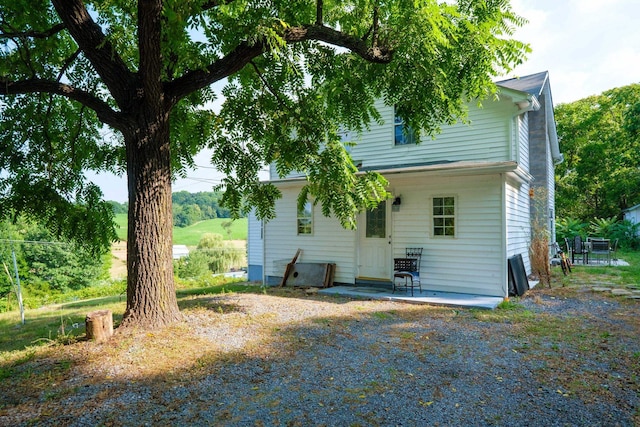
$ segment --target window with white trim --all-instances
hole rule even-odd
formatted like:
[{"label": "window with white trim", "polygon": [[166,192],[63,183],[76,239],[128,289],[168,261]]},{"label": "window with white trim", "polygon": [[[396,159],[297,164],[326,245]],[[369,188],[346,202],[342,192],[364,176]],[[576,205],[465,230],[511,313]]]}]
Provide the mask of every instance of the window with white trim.
[{"label": "window with white trim", "polygon": [[402,118],[398,116],[395,106],[394,109],[394,145],[404,145],[415,144],[417,140],[415,133],[410,127],[406,127]]},{"label": "window with white trim", "polygon": [[313,231],[313,217],[312,202],[307,201],[304,206],[303,210],[298,210],[297,215],[297,235],[311,235]]},{"label": "window with white trim", "polygon": [[455,196],[439,196],[432,199],[432,231],[434,237],[456,237],[456,200]]}]

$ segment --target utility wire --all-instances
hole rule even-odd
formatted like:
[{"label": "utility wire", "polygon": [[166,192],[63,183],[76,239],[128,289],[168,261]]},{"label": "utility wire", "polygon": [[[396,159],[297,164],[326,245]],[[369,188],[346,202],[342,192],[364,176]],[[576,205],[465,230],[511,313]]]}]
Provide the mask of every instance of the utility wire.
[{"label": "utility wire", "polygon": [[55,245],[70,245],[70,243],[62,242],[37,241],[23,240],[0,239],[0,242],[7,243],[22,243],[35,244],[39,244],[48,245],[46,244]]}]

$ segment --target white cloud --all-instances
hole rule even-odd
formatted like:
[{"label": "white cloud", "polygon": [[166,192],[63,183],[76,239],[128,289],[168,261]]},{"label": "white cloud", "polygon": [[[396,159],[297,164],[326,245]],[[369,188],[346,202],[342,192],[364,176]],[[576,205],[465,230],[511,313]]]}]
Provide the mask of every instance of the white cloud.
[{"label": "white cloud", "polygon": [[513,0],[512,4],[515,11],[529,20],[529,24],[518,30],[515,37],[530,44],[533,50],[526,63],[515,69],[515,75],[524,75],[546,70],[550,72],[554,102],[570,102],[617,87],[623,86],[640,81],[640,76],[636,70],[640,70],[640,26],[637,22],[640,15],[640,2],[633,0],[573,0],[569,1],[547,0],[538,0],[534,3],[523,0]]}]

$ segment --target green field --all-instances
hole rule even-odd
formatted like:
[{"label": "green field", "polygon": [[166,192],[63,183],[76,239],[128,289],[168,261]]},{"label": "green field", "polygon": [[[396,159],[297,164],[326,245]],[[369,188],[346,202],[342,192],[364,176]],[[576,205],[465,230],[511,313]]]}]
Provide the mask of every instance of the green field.
[{"label": "green field", "polygon": [[[225,240],[246,240],[248,231],[248,222],[247,218],[243,218],[233,221],[229,229],[230,233],[221,225],[232,220],[225,218],[215,218],[217,219],[204,220],[187,227],[174,227],[173,234],[173,244],[181,244],[189,246],[196,246],[203,234],[210,233],[214,233],[222,235]],[[116,214],[115,221],[119,228],[117,229],[118,237],[122,240],[126,240],[127,230],[127,214]]]}]

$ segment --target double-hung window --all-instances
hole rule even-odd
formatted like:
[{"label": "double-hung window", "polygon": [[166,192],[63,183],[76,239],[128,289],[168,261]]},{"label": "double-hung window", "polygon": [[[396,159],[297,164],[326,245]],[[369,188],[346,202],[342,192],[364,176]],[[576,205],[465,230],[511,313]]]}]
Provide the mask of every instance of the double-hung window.
[{"label": "double-hung window", "polygon": [[297,235],[311,235],[313,231],[313,211],[311,202],[307,201],[304,206],[302,210],[299,209],[297,213]]},{"label": "double-hung window", "polygon": [[394,106],[394,143],[396,146],[400,145],[404,145],[415,144],[417,141],[415,133],[411,127],[405,126],[404,120],[399,116],[398,116],[396,108]]},{"label": "double-hung window", "polygon": [[456,198],[453,196],[439,196],[432,199],[432,229],[434,237],[456,237]]}]

